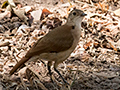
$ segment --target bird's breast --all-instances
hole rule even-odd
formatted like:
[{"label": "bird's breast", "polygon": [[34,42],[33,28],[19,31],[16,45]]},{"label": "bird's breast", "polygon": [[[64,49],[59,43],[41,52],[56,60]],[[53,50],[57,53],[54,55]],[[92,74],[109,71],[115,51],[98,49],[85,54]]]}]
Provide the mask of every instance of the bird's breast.
[{"label": "bird's breast", "polygon": [[72,35],[74,39],[71,47],[67,50],[59,52],[45,53],[40,54],[39,58],[40,57],[42,59],[49,61],[56,61],[56,60],[61,62],[68,58],[72,52],[73,52],[77,45],[79,41],[81,31],[80,33],[80,30],[75,30],[77,31],[73,30],[72,33]]}]

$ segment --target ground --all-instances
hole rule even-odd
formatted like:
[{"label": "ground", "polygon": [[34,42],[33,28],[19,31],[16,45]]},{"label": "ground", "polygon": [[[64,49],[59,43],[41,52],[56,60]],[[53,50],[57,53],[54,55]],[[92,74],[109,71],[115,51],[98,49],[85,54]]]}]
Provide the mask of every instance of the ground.
[{"label": "ground", "polygon": [[[5,17],[0,20],[0,89],[3,90],[27,90],[25,89],[32,90],[119,90],[120,88],[120,23],[120,15],[119,13],[120,1],[113,1],[111,0],[98,2],[98,0],[74,0],[69,3],[67,0],[63,2],[55,0],[47,1],[49,0],[21,0],[20,3],[24,6],[31,6],[35,9],[31,11],[31,15],[33,15],[33,20],[29,25],[23,20],[22,20],[17,16],[13,15],[12,17]],[[32,62],[28,65],[13,75],[9,77],[9,72],[13,67],[25,54],[38,39],[42,37],[51,30],[56,27],[65,23],[70,9],[75,7],[82,10],[88,15],[84,19],[82,23],[82,31],[80,41],[78,45],[74,51],[69,58],[59,65],[58,69],[62,75],[67,81],[70,85],[64,84],[58,74],[52,69],[54,83],[51,82],[49,74],[46,66],[47,62],[43,63],[40,59],[36,62]],[[49,10],[49,14],[47,17],[39,18],[45,13],[41,11],[45,9]],[[0,5],[6,0],[0,0]],[[0,8],[0,16],[3,12]],[[34,15],[34,11],[38,13]]]}]

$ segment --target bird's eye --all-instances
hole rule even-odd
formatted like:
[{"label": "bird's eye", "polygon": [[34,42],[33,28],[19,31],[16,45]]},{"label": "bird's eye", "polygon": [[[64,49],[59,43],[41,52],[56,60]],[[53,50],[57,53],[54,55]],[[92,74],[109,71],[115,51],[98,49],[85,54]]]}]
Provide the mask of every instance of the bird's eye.
[{"label": "bird's eye", "polygon": [[73,15],[76,15],[76,12],[73,12]]}]

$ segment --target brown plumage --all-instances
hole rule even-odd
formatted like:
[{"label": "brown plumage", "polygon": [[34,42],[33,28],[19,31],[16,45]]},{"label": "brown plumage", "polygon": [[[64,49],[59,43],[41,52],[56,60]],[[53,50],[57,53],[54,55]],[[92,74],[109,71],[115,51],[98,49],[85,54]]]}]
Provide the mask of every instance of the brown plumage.
[{"label": "brown plumage", "polygon": [[48,67],[49,73],[51,76],[51,71],[50,67],[51,67],[53,61],[55,62],[54,65],[54,70],[58,73],[65,83],[67,83],[63,77],[62,76],[57,69],[56,69],[59,64],[60,63],[61,63],[66,59],[67,59],[72,52],[75,48],[77,45],[78,44],[81,32],[81,23],[83,18],[86,14],[82,11],[77,9],[74,10],[70,12],[72,13],[70,13],[67,21],[65,25],[61,26],[58,27],[51,31],[42,38],[38,40],[22,59],[16,64],[10,72],[10,76],[11,75],[20,67],[26,62],[29,60],[30,61],[34,61],[39,58],[45,60],[49,61],[48,62]]},{"label": "brown plumage", "polygon": [[[67,37],[71,37],[73,36],[69,33],[68,32],[69,32],[72,27],[68,26],[62,26],[62,27],[59,27],[50,32],[43,38],[39,39],[27,53],[25,56],[25,57],[22,58],[14,67],[10,72],[10,75],[12,75],[20,66],[26,62],[32,57],[36,55],[38,55],[42,53],[48,53],[52,52],[50,53],[57,52],[55,53],[59,52],[64,51],[70,48],[73,42],[73,38],[72,37],[70,41],[70,38],[66,38],[66,37],[65,33],[66,33],[68,33],[67,36]],[[58,34],[62,37],[58,37],[57,33],[60,33]],[[60,31],[59,28],[61,28]],[[61,29],[64,28],[64,29],[65,30]],[[67,31],[65,32],[63,32],[65,31],[63,30]],[[52,38],[47,38],[50,37]]]}]

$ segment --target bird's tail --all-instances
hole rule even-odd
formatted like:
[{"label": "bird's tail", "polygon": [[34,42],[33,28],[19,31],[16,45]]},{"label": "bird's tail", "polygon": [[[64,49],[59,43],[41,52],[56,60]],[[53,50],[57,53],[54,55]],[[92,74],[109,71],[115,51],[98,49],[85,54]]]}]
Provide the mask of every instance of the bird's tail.
[{"label": "bird's tail", "polygon": [[24,63],[28,61],[30,58],[31,57],[23,57],[13,68],[10,72],[10,76],[11,75],[16,71],[17,71],[17,69],[25,66],[25,64]]}]

